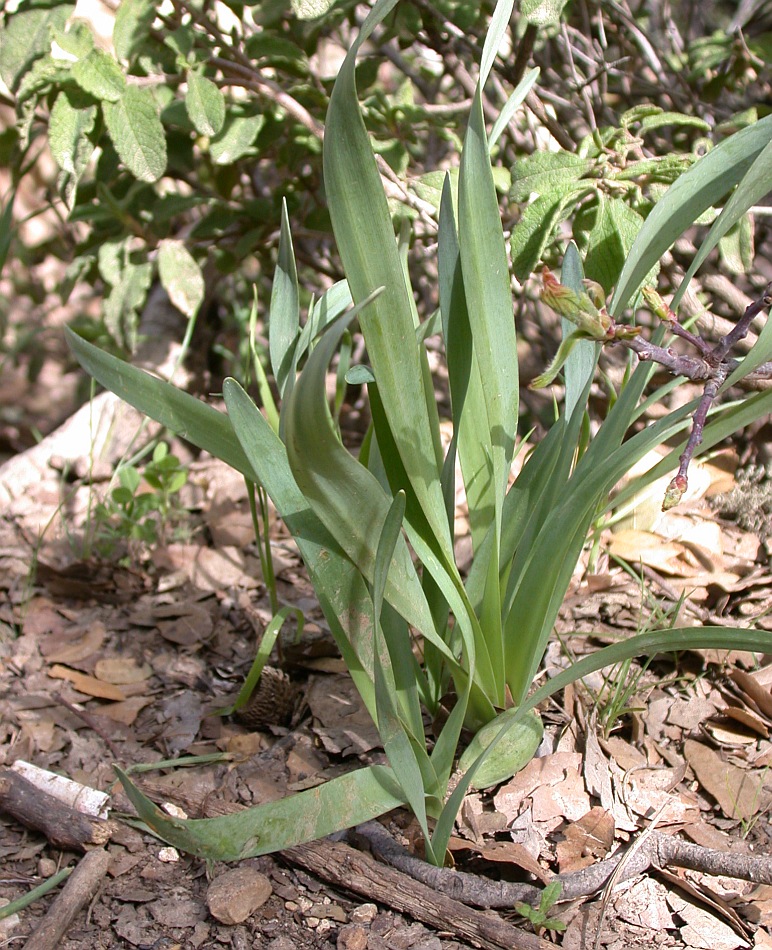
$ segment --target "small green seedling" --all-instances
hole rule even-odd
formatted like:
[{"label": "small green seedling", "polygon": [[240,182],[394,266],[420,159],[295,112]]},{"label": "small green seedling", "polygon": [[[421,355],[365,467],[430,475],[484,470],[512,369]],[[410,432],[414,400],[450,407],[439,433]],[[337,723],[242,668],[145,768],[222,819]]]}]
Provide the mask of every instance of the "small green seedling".
[{"label": "small green seedling", "polygon": [[[177,457],[170,453],[166,443],[159,443],[154,450],[152,459],[142,471],[133,464],[122,465],[117,471],[118,484],[104,501],[95,507],[96,532],[96,548],[104,557],[112,554],[119,542],[128,542],[130,548],[153,544],[168,537],[172,526],[179,518],[181,508],[178,496],[188,477],[188,472]],[[141,490],[143,480],[149,490]]]},{"label": "small green seedling", "polygon": [[560,932],[566,930],[566,923],[559,919],[549,916],[549,911],[558,900],[563,887],[559,881],[553,881],[545,887],[541,893],[539,906],[535,907],[522,902],[516,902],[515,910],[532,924],[537,933],[544,929]]}]

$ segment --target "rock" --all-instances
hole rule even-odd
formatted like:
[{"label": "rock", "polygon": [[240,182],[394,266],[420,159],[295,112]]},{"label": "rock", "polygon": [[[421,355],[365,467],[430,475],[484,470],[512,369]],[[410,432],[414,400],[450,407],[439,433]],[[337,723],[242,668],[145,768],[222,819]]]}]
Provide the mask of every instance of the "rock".
[{"label": "rock", "polygon": [[241,923],[246,920],[269,899],[272,893],[272,885],[265,875],[250,867],[244,866],[227,871],[215,878],[209,886],[206,899],[210,913],[220,922],[231,925]]}]

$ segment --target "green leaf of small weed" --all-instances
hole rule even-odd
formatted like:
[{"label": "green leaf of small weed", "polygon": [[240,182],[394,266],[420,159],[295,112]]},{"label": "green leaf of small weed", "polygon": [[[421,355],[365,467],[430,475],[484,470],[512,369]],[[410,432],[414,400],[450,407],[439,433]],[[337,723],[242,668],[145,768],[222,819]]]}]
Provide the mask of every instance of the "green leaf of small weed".
[{"label": "green leaf of small weed", "polygon": [[521,202],[527,201],[533,193],[545,195],[553,191],[563,192],[564,188],[579,181],[595,164],[594,160],[564,151],[558,152],[536,152],[515,162],[512,171],[513,182],[510,196],[514,201]]},{"label": "green leaf of small weed", "polygon": [[160,246],[158,260],[160,280],[173,305],[188,317],[194,316],[203,301],[205,289],[204,280],[199,265],[180,241],[164,240]]},{"label": "green leaf of small weed", "polygon": [[310,20],[318,18],[324,15],[334,4],[335,0],[292,0],[292,10],[296,17],[301,20]]},{"label": "green leaf of small weed", "polygon": [[42,7],[19,11],[7,17],[6,23],[0,35],[0,76],[11,91],[15,91],[23,75],[39,57],[50,51],[52,29],[62,29],[74,9],[73,4],[57,4],[48,8]]},{"label": "green leaf of small weed", "polygon": [[148,35],[150,26],[156,14],[156,5],[150,0],[121,0],[116,13],[113,35],[113,42],[117,58],[123,61],[128,61]]},{"label": "green leaf of small weed", "polygon": [[158,116],[153,99],[146,90],[128,86],[117,102],[104,102],[103,108],[108,131],[119,157],[137,179],[154,183],[165,173],[167,159],[166,144],[163,127]]},{"label": "green leaf of small weed", "polygon": [[82,89],[99,100],[115,103],[120,99],[126,88],[125,76],[115,58],[102,49],[94,48],[83,58],[74,63],[72,67],[72,76]]},{"label": "green leaf of small weed", "polygon": [[264,122],[263,115],[241,117],[234,117],[227,122],[217,138],[210,143],[210,153],[216,165],[228,165],[243,157],[251,148]]},{"label": "green leaf of small weed", "polygon": [[223,94],[214,82],[192,71],[188,76],[188,88],[185,98],[185,104],[188,115],[195,128],[201,135],[214,136],[220,132],[224,124],[226,108]]},{"label": "green leaf of small weed", "polygon": [[62,172],[59,179],[59,186],[69,210],[73,209],[77,184],[87,166],[95,147],[90,137],[96,121],[97,105],[90,105],[80,108],[73,104],[70,94],[64,91],[58,95],[51,112],[49,123],[49,144],[53,155]]}]

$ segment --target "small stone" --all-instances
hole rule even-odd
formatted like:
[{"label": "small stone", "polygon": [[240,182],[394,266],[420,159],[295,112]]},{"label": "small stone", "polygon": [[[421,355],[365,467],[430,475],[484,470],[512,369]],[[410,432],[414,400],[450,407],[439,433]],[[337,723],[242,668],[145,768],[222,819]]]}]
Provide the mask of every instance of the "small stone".
[{"label": "small stone", "polygon": [[57,870],[57,862],[49,858],[41,858],[38,862],[38,875],[42,878],[48,878],[54,875]]},{"label": "small stone", "polygon": [[373,903],[364,903],[352,909],[350,916],[351,923],[370,923],[374,920],[378,913],[377,905]]},{"label": "small stone", "polygon": [[358,924],[350,924],[341,928],[338,935],[337,942],[337,950],[366,950],[368,939],[368,935],[366,929],[362,926]]},{"label": "small stone", "polygon": [[222,923],[230,925],[241,923],[246,920],[269,899],[272,893],[271,883],[265,875],[248,866],[243,866],[225,872],[213,880],[209,886],[206,899],[209,910],[213,917]]}]

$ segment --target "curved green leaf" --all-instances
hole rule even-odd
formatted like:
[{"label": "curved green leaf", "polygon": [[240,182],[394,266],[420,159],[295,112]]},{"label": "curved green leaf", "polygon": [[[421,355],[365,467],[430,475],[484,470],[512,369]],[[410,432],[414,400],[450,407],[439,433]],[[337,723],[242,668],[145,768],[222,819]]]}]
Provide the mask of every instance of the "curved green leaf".
[{"label": "curved green leaf", "polygon": [[103,351],[84,340],[66,326],[65,335],[69,346],[83,368],[103,386],[109,389],[129,404],[170,429],[178,435],[222,460],[252,481],[259,481],[234,432],[228,416],[168,383]]},{"label": "curved green leaf", "polygon": [[772,190],[772,138],[757,156],[717,218],[686,273],[671,305],[675,309],[693,275],[711,251],[752,205],[756,203]]},{"label": "curved green leaf", "polygon": [[214,818],[185,820],[169,816],[149,800],[120,769],[114,767],[129,799],[143,822],[164,841],[184,852],[212,861],[235,861],[275,852],[340,831],[379,816],[405,803],[390,769],[375,765],[352,772],[286,798]]},{"label": "curved green leaf", "polygon": [[610,308],[610,313],[616,317],[628,306],[649,271],[682,232],[692,225],[701,214],[717,202],[742,179],[757,157],[772,139],[772,114],[730,137],[709,152],[678,178],[648,216],[638,235],[623,269]]},{"label": "curved green leaf", "polygon": [[[327,330],[311,355],[292,392],[286,412],[286,443],[288,460],[298,486],[305,500],[361,573],[372,583],[378,542],[390,505],[390,500],[375,477],[342,446],[333,429],[326,398],[325,377],[328,365],[348,321],[343,319]],[[386,587],[386,598],[402,616],[429,638],[433,635],[433,620],[404,539],[399,536]]]},{"label": "curved green leaf", "polygon": [[450,796],[437,823],[433,837],[433,845],[436,853],[443,853],[450,838],[456,817],[478,769],[482,768],[487,756],[494,754],[498,743],[504,740],[508,731],[523,721],[528,713],[551,696],[572,683],[599,670],[638,656],[653,656],[658,653],[700,649],[748,650],[759,653],[772,652],[772,633],[740,628],[704,627],[700,628],[675,628],[642,634],[608,646],[577,661],[533,692],[511,715],[498,734],[466,772]]}]

